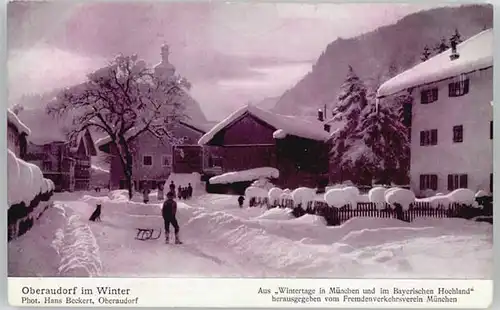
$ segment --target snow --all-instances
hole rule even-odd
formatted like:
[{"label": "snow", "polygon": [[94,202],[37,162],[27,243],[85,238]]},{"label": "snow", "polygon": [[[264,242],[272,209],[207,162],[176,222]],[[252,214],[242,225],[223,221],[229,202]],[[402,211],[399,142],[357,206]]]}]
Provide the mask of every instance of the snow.
[{"label": "snow", "polygon": [[247,187],[245,191],[245,196],[249,198],[254,198],[252,197],[259,198],[267,198],[268,196],[268,192],[264,189],[257,187],[249,186],[251,187]]},{"label": "snow", "polygon": [[369,201],[375,203],[385,203],[385,196],[386,188],[382,187],[375,187],[371,189],[370,189],[368,193]]},{"label": "snow", "polygon": [[44,181],[43,175],[39,167],[31,163],[28,163],[29,168],[30,166],[32,176],[31,189],[32,193],[36,194],[34,196],[39,195],[42,191],[42,187],[43,179]]},{"label": "snow", "polygon": [[301,205],[301,208],[305,210],[307,207],[308,202],[313,201],[314,201],[316,195],[314,189],[305,187],[299,187],[292,192],[291,195],[295,205]]},{"label": "snow", "polygon": [[429,202],[432,208],[437,208],[440,206],[447,208],[452,201],[451,200],[448,196],[442,195],[437,195],[433,197],[424,198],[422,199],[418,199],[415,201],[428,202]]},{"label": "snow", "polygon": [[385,201],[389,204],[393,205],[396,203],[400,204],[403,209],[404,210],[408,210],[410,206],[415,200],[415,195],[412,191],[405,189],[398,188],[394,188],[391,190],[386,191],[385,197]]},{"label": "snow", "polygon": [[274,188],[274,186],[270,181],[269,179],[265,178],[259,178],[252,183],[251,186],[258,187],[264,189],[268,191],[273,188]]},{"label": "snow", "polygon": [[103,168],[96,165],[91,165],[91,168],[92,170],[97,172],[109,174],[109,170]]},{"label": "snow", "polygon": [[7,176],[8,186],[8,193],[7,198],[8,202],[8,206],[22,202],[22,194],[20,190],[21,186],[19,186],[22,180],[20,177],[20,165],[14,153],[10,150],[8,150],[8,169],[7,173],[8,177]]},{"label": "snow", "polygon": [[87,224],[82,221],[80,216],[71,209],[60,203],[46,210],[29,232],[8,243],[8,264],[9,276],[31,276],[35,277],[58,276],[74,277],[79,276],[99,276],[102,268],[100,260],[99,249],[94,235]]},{"label": "snow", "polygon": [[262,178],[279,178],[279,172],[276,168],[268,167],[260,167],[262,168],[257,168],[246,170],[225,173],[221,175],[215,176],[209,179],[210,184],[224,184],[238,182],[246,181],[250,181]]},{"label": "snow", "polygon": [[274,187],[270,189],[268,193],[268,197],[270,202],[273,203],[278,200],[280,200],[281,195],[283,194],[283,190],[279,188],[275,187]]},{"label": "snow", "polygon": [[9,109],[7,109],[7,119],[8,123],[12,124],[17,130],[19,134],[25,133],[23,134],[29,135],[31,134],[31,130],[20,120],[16,114]]},{"label": "snow", "polygon": [[[409,223],[389,218],[352,218],[340,226],[328,227],[320,216],[308,215],[297,218],[291,217],[288,209],[239,208],[236,201],[237,196],[206,194],[186,203],[178,201],[178,219],[181,229],[180,235],[185,244],[179,247],[163,245],[163,238],[146,242],[134,240],[136,227],[162,228],[161,205],[130,202],[74,193],[63,195],[57,193],[54,198],[57,206],[47,210],[38,223],[24,235],[8,244],[8,276],[68,276],[84,275],[112,277],[266,277],[353,278],[469,278],[492,279],[493,265],[493,229],[491,224],[454,218],[442,219],[421,218]],[[98,201],[103,203],[102,223],[85,222]]]},{"label": "snow", "polygon": [[463,188],[459,188],[461,189],[457,189],[446,195],[453,202],[457,203],[470,204],[472,205],[476,203],[475,198],[475,194],[472,190]]},{"label": "snow", "polygon": [[337,207],[335,208],[340,208],[346,205],[355,203],[356,201],[352,191],[348,190],[347,191],[342,188],[333,188],[329,190],[324,194],[324,199],[328,204],[330,206]]},{"label": "snow", "polygon": [[476,198],[484,197],[489,196],[485,191],[481,190],[479,190],[475,195]]},{"label": "snow", "polygon": [[276,139],[284,139],[287,135],[287,134],[283,129],[279,129],[274,132],[273,133],[273,138]]},{"label": "snow", "polygon": [[330,133],[326,132],[323,128],[323,122],[311,122],[295,116],[282,115],[273,113],[269,111],[264,110],[252,105],[247,105],[232,113],[228,117],[217,124],[209,131],[199,139],[198,144],[200,145],[204,145],[210,142],[217,133],[231,124],[247,113],[263,121],[278,130],[282,130],[275,134],[280,138],[283,134],[292,135],[313,140],[324,141],[330,137]]},{"label": "snow", "polygon": [[383,97],[392,95],[406,89],[428,83],[432,83],[444,79],[450,78],[476,70],[487,68],[493,66],[493,28],[480,32],[480,33],[457,45],[457,51],[461,56],[455,60],[450,60],[451,48],[437,55],[390,79],[381,85],[377,92],[377,97]]}]

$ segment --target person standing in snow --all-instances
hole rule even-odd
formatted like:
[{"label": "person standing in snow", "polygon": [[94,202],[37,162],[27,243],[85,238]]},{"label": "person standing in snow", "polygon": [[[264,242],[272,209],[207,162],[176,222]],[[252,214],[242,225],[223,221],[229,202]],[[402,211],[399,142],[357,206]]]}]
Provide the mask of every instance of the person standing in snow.
[{"label": "person standing in snow", "polygon": [[189,184],[188,182],[188,198],[191,198],[193,193],[193,189],[190,182]]},{"label": "person standing in snow", "polygon": [[148,188],[146,186],[143,190],[143,201],[146,205],[149,201],[149,192],[150,192]]},{"label": "person standing in snow", "polygon": [[[177,196],[179,200],[182,198],[182,188],[179,184],[177,192]],[[174,194],[175,197],[175,191],[173,192]]]},{"label": "person standing in snow", "polygon": [[169,186],[170,192],[174,193],[174,197],[175,195],[175,185],[173,181],[174,180],[172,180]]},{"label": "person standing in snow", "polygon": [[238,201],[240,209],[241,208],[243,207],[244,198],[243,196],[239,196]]},{"label": "person standing in snow", "polygon": [[158,186],[157,199],[158,200],[160,201],[164,199],[164,188],[163,184],[159,184]]},{"label": "person standing in snow", "polygon": [[170,191],[167,195],[167,200],[163,203],[162,212],[162,216],[164,220],[165,232],[165,242],[169,244],[169,231],[170,223],[174,227],[175,237],[175,244],[182,244],[179,238],[179,233],[180,229],[176,218],[177,204],[174,200],[174,193]]}]

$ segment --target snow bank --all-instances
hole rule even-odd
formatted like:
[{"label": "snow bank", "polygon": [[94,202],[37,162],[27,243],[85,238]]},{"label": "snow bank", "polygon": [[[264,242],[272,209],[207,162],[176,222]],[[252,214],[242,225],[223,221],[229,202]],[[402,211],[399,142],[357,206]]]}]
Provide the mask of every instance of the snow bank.
[{"label": "snow bank", "polygon": [[461,189],[457,189],[446,195],[452,202],[466,204],[474,205],[476,203],[475,198],[475,194],[472,190],[463,188],[459,188]]},{"label": "snow bank", "polygon": [[291,195],[295,205],[301,204],[302,209],[306,210],[308,202],[313,201],[314,201],[316,195],[314,189],[303,187],[299,187],[292,192]]},{"label": "snow bank", "polygon": [[304,215],[293,219],[291,220],[295,223],[308,224],[310,225],[323,227],[327,225],[326,220],[321,216],[310,214],[306,214]]},{"label": "snow bank", "polygon": [[256,180],[262,178],[279,178],[279,172],[276,168],[268,167],[262,167],[258,168],[240,171],[232,172],[225,173],[221,175],[215,176],[209,179],[210,184],[225,184],[237,182],[249,181]]},{"label": "snow bank", "polygon": [[268,195],[269,200],[271,203],[275,203],[276,201],[280,200],[281,195],[283,194],[283,190],[279,188],[275,187],[274,187],[269,190]]},{"label": "snow bank", "polygon": [[386,191],[385,196],[385,201],[389,204],[393,205],[396,203],[400,204],[403,209],[404,210],[408,210],[410,206],[415,200],[415,194],[411,191],[406,189],[394,188],[394,189]]},{"label": "snow bank", "polygon": [[385,196],[386,188],[382,187],[375,187],[371,189],[370,189],[368,193],[369,201],[373,203],[385,203]]},{"label": "snow bank", "polygon": [[294,218],[295,218],[292,214],[290,209],[282,208],[273,208],[266,211],[262,214],[256,217],[256,219],[260,219],[279,220],[288,220]]}]

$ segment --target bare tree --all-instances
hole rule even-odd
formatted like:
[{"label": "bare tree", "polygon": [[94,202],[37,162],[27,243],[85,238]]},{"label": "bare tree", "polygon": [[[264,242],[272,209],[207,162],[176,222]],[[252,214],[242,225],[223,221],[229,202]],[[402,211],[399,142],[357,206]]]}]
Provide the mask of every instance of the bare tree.
[{"label": "bare tree", "polygon": [[180,144],[183,140],[174,137],[172,129],[179,121],[185,118],[183,98],[185,98],[185,91],[191,87],[186,79],[174,74],[167,77],[158,75],[141,60],[136,55],[128,56],[119,55],[107,66],[89,74],[86,82],[63,90],[57,96],[47,107],[47,113],[53,115],[70,115],[73,124],[67,134],[70,141],[76,138],[80,132],[90,128],[107,135],[113,155],[119,158],[126,181],[130,199],[133,195],[132,184],[132,143],[135,138],[144,133],[152,134],[161,142],[167,142],[172,145]]}]

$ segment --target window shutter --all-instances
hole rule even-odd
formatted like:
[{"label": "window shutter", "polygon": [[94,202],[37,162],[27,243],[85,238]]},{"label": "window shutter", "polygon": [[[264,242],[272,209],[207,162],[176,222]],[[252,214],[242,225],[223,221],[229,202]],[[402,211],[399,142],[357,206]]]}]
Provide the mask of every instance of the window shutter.
[{"label": "window shutter", "polygon": [[432,90],[433,100],[436,101],[438,100],[438,88],[435,88]]},{"label": "window shutter", "polygon": [[423,146],[425,145],[425,131],[420,131],[420,145]]},{"label": "window shutter", "polygon": [[466,188],[468,187],[467,180],[468,182],[467,175],[468,174],[462,174],[461,176],[460,174],[460,179],[459,184],[460,182],[460,188]]},{"label": "window shutter", "polygon": [[428,99],[427,92],[426,90],[422,90],[420,96],[421,94],[421,104],[426,104],[428,103]]},{"label": "window shutter", "polygon": [[425,175],[420,175],[420,190],[424,190],[425,188]]},{"label": "window shutter", "polygon": [[454,85],[456,84],[452,83],[449,83],[448,87],[449,91],[449,97],[453,97],[454,95]]},{"label": "window shutter", "polygon": [[489,189],[490,187],[490,193],[493,193],[493,175],[491,172],[490,177],[490,184]]},{"label": "window shutter", "polygon": [[462,92],[461,93],[465,95],[466,94],[469,92],[469,79],[466,79],[464,82],[464,88]]},{"label": "window shutter", "polygon": [[437,143],[437,137],[438,139],[437,134],[437,129],[433,129],[432,131],[431,129],[431,143],[432,145],[436,145]]},{"label": "window shutter", "polygon": [[433,190],[437,190],[437,184],[438,180],[437,179],[437,175],[431,175],[431,189]]},{"label": "window shutter", "polygon": [[453,175],[449,174],[448,177],[448,190],[451,191],[453,190]]},{"label": "window shutter", "polygon": [[493,121],[490,121],[490,139],[493,139]]}]

